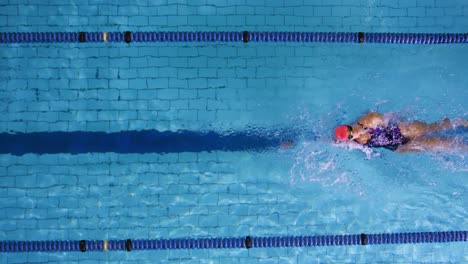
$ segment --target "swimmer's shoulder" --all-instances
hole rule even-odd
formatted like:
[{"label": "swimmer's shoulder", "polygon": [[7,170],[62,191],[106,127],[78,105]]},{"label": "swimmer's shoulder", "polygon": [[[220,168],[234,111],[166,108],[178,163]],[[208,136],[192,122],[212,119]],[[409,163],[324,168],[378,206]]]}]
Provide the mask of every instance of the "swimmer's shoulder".
[{"label": "swimmer's shoulder", "polygon": [[386,118],[382,114],[375,112],[367,112],[366,114],[362,116],[358,119],[357,124],[370,128],[374,128],[385,125],[387,122]]},{"label": "swimmer's shoulder", "polygon": [[377,112],[370,111],[368,112],[364,115],[362,117],[372,118],[376,118],[383,119],[384,117],[385,116]]}]

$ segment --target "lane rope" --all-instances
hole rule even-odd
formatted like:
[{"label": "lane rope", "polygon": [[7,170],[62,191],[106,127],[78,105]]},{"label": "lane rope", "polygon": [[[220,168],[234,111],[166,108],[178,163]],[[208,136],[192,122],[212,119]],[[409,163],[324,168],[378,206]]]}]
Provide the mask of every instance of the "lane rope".
[{"label": "lane rope", "polygon": [[104,42],[114,43],[124,42],[128,44],[135,42],[242,42],[246,43],[251,42],[299,42],[312,43],[316,42],[329,43],[373,43],[396,44],[443,44],[468,43],[468,33],[380,33],[352,32],[250,32],[248,31],[236,32],[139,32],[124,31],[126,32],[4,32],[0,33],[0,43],[71,43]]},{"label": "lane rope", "polygon": [[152,239],[134,240],[130,239],[120,240],[85,240],[63,241],[0,241],[0,252],[45,252],[68,251],[79,251],[83,252],[92,251],[121,251],[156,250],[198,249],[242,248],[246,249],[263,248],[269,247],[273,248],[284,247],[309,247],[332,246],[348,246],[357,245],[364,246],[390,244],[433,243],[467,242],[468,237],[468,231],[446,231],[444,232],[424,232],[402,233],[363,234],[333,235],[258,237],[253,236],[239,237],[215,238],[192,238],[170,239]]}]

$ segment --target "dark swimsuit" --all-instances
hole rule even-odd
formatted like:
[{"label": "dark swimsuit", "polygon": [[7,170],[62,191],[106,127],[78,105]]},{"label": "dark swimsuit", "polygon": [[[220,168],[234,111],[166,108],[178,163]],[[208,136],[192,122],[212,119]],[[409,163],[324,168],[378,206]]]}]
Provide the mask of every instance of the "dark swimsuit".
[{"label": "dark swimsuit", "polygon": [[384,128],[368,129],[368,131],[371,135],[371,139],[364,145],[370,147],[381,147],[389,149],[394,151],[400,146],[406,144],[409,140],[401,134],[401,132],[398,126],[394,124],[390,124]]}]

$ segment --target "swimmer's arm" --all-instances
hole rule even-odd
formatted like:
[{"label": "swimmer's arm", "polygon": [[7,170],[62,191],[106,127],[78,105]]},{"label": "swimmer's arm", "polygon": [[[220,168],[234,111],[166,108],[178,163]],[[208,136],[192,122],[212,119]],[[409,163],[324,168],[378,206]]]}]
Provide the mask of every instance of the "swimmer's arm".
[{"label": "swimmer's arm", "polygon": [[411,146],[405,145],[401,145],[403,146],[399,146],[395,151],[395,152],[400,153],[406,153],[419,152],[423,151],[423,149]]},{"label": "swimmer's arm", "polygon": [[354,139],[354,141],[362,145],[364,145],[368,143],[371,137],[370,134],[366,133],[367,134],[363,134],[357,138]]},{"label": "swimmer's arm", "polygon": [[385,125],[386,122],[384,116],[376,112],[368,112],[363,116],[358,119],[357,124],[359,124],[363,126],[363,127],[372,128],[376,128],[376,127]]}]

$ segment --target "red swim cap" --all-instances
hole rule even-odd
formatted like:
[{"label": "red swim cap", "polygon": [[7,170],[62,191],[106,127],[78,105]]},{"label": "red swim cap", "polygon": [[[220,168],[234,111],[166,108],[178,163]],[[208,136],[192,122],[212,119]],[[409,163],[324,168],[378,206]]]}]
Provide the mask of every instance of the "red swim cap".
[{"label": "red swim cap", "polygon": [[335,136],[338,140],[342,141],[346,141],[349,140],[350,132],[350,126],[348,125],[342,125],[335,128]]}]

